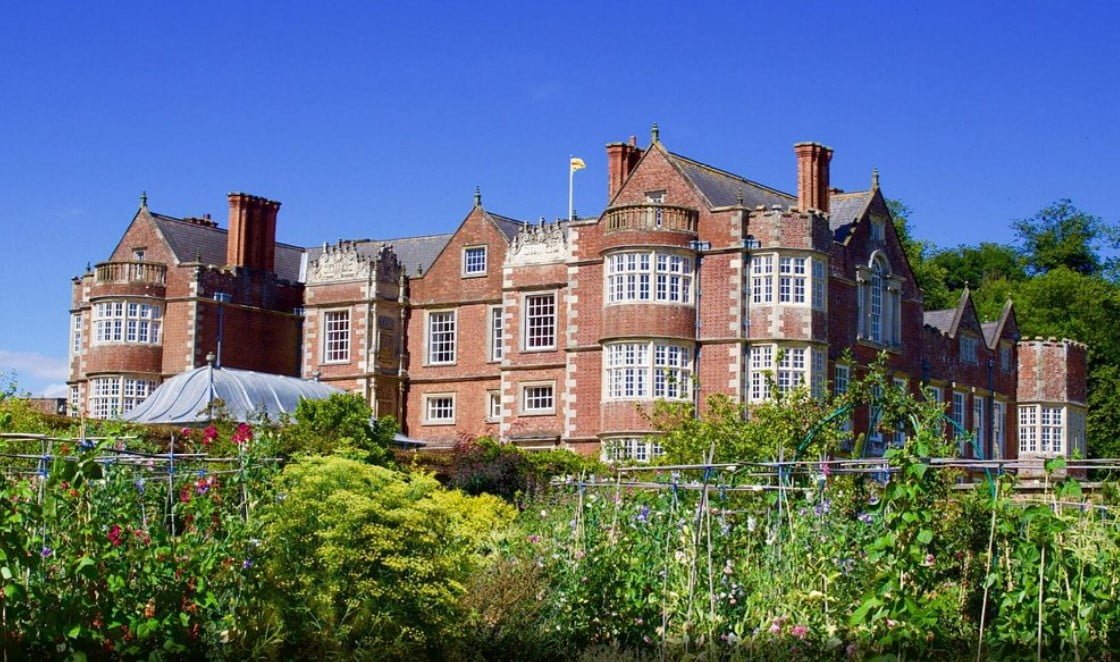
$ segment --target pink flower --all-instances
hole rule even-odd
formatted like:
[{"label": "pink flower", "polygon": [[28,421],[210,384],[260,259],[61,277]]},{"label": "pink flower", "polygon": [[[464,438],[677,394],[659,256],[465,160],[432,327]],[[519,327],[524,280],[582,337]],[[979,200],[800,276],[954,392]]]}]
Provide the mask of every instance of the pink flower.
[{"label": "pink flower", "polygon": [[202,440],[203,444],[207,445],[211,443],[218,438],[218,429],[213,425],[209,425],[203,432],[203,438]]},{"label": "pink flower", "polygon": [[107,536],[108,540],[111,542],[112,546],[116,547],[120,546],[123,541],[122,530],[121,526],[115,524],[110,527]]},{"label": "pink flower", "polygon": [[933,566],[935,562],[935,558],[933,554],[927,554],[924,561],[924,566]]},{"label": "pink flower", "polygon": [[777,635],[781,632],[781,626],[776,620],[769,628],[770,633]]},{"label": "pink flower", "polygon": [[236,444],[241,444],[249,442],[253,439],[253,432],[251,427],[245,423],[240,423],[231,438],[231,441]]},{"label": "pink flower", "polygon": [[800,639],[804,639],[807,636],[809,628],[805,625],[797,624],[791,629],[791,633],[796,637]]},{"label": "pink flower", "polygon": [[188,439],[191,437],[192,431],[190,428],[185,427],[180,430],[180,436],[184,439]]}]

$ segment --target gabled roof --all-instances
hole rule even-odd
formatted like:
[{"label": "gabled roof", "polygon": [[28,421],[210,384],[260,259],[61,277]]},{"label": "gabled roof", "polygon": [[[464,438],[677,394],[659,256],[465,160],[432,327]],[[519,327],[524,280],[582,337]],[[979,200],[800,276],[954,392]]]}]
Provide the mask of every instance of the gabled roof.
[{"label": "gabled roof", "polygon": [[778,205],[784,208],[797,203],[797,197],[733,174],[665,150],[665,154],[670,161],[696,188],[707,200],[711,207],[721,207],[741,204],[749,208]]},{"label": "gabled roof", "polygon": [[[179,262],[192,262],[199,258],[204,264],[222,265],[226,264],[228,234],[227,230],[156,213],[149,213],[158,230]],[[275,263],[274,270],[278,277],[290,281],[298,281],[303,248],[277,242],[275,252]]]},{"label": "gabled roof", "polygon": [[[353,246],[360,256],[374,260],[382,248],[387,245],[391,247],[401,265],[409,275],[414,276],[429,269],[435,259],[452,237],[452,233],[379,240],[366,239],[353,241]],[[307,248],[307,260],[309,264],[320,257],[324,251],[322,246]]]},{"label": "gabled roof", "polygon": [[1000,339],[1004,336],[1007,331],[1011,331],[1011,337],[1017,340],[1019,335],[1016,317],[1014,311],[1013,302],[1009,299],[1005,304],[1001,312],[999,320],[982,324],[986,343],[989,348],[995,349]]},{"label": "gabled roof", "polygon": [[322,383],[286,376],[226,368],[218,368],[208,365],[184,372],[165,381],[143,402],[125,413],[124,420],[142,423],[192,424],[211,421],[210,404],[219,398],[222,402],[224,415],[236,421],[249,422],[266,415],[274,420],[280,414],[293,412],[300,399],[323,399],[341,391]]},{"label": "gabled roof", "polygon": [[866,212],[874,197],[874,190],[846,193],[834,193],[830,195],[829,202],[830,211],[829,226],[835,242],[843,242],[852,232],[855,224]]},{"label": "gabled roof", "polygon": [[973,330],[984,333],[983,327],[980,323],[972,300],[970,290],[966,287],[962,292],[956,308],[942,310],[928,311],[924,313],[924,324],[932,327],[951,337],[956,337],[961,328],[962,322],[970,322],[967,326]]},{"label": "gabled roof", "polygon": [[952,335],[957,312],[957,309],[943,309],[945,310],[924,311],[924,324],[934,328],[948,335]]}]

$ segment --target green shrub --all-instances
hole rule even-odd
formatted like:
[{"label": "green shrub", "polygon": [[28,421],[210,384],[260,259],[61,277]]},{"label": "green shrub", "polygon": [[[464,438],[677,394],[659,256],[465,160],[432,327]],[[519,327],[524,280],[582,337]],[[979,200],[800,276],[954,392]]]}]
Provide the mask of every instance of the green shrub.
[{"label": "green shrub", "polygon": [[513,510],[494,497],[471,497],[441,488],[432,477],[416,474],[409,475],[339,457],[306,457],[286,466],[277,483],[277,500],[262,513],[266,526],[263,568],[269,589],[257,630],[278,629],[283,653],[317,657],[370,656],[389,658],[442,655],[460,640],[463,612],[459,601],[473,572],[479,568],[491,536],[513,518]]}]

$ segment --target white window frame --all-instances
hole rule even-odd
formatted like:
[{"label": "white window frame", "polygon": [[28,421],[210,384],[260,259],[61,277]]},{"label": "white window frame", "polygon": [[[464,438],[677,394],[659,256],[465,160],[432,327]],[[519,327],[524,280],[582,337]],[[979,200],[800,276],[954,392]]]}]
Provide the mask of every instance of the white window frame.
[{"label": "white window frame", "polygon": [[1039,452],[1038,443],[1038,419],[1039,409],[1037,405],[1020,405],[1018,413],[1018,424],[1019,454],[1035,454]]},{"label": "white window frame", "polygon": [[806,294],[811,268],[808,264],[810,257],[780,255],[778,261],[779,265],[778,294],[778,302],[784,304],[793,304],[798,305],[806,303]]},{"label": "white window frame", "polygon": [[664,450],[657,438],[652,436],[648,437],[626,436],[622,437],[609,437],[601,440],[601,461],[608,463],[630,462],[645,463],[664,455]]},{"label": "white window frame", "polygon": [[777,352],[779,356],[777,363],[776,384],[779,392],[786,393],[790,392],[809,383],[810,364],[806,356],[810,349],[802,346],[794,347],[781,346]]},{"label": "white window frame", "polygon": [[979,341],[975,336],[964,334],[960,335],[960,352],[962,361],[968,364],[974,365],[978,364],[978,351]]},{"label": "white window frame", "polygon": [[519,413],[526,416],[537,415],[553,415],[556,411],[556,381],[537,381],[535,382],[527,382],[519,384]]},{"label": "white window frame", "polygon": [[69,385],[68,403],[69,407],[69,416],[76,416],[80,415],[80,388],[78,384]]},{"label": "white window frame", "polygon": [[456,363],[457,355],[457,309],[452,309],[427,311],[425,322],[425,355],[427,365],[452,365]]},{"label": "white window frame", "polygon": [[1044,454],[1051,455],[1061,455],[1065,453],[1066,446],[1065,441],[1065,407],[1041,405],[1039,409],[1039,451]]},{"label": "white window frame", "polygon": [[882,219],[872,218],[869,230],[870,240],[880,242],[885,241],[885,221]]},{"label": "white window frame", "polygon": [[501,391],[496,389],[487,391],[487,415],[486,420],[489,422],[500,422],[502,409],[501,398]]},{"label": "white window frame", "polygon": [[816,310],[827,310],[827,269],[824,260],[812,259],[812,308]]},{"label": "white window frame", "polygon": [[986,449],[987,436],[986,421],[987,416],[986,409],[987,400],[985,397],[973,394],[972,421],[972,428],[977,448],[982,452]]},{"label": "white window frame", "polygon": [[643,250],[615,252],[605,256],[606,287],[605,298],[607,304],[632,303],[649,303],[692,304],[694,300],[693,294],[694,278],[694,256],[685,253],[661,250]]},{"label": "white window frame", "polygon": [[[834,373],[833,390],[835,395],[840,396],[847,392],[850,386],[851,374],[851,369],[849,365],[841,364],[834,365]],[[853,422],[850,413],[840,425],[840,430],[849,434],[853,429]],[[846,443],[850,443],[851,438],[842,440]]]},{"label": "white window frame", "polygon": [[323,364],[343,364],[350,362],[351,332],[351,312],[349,308],[322,310],[322,326],[321,359]]},{"label": "white window frame", "polygon": [[[966,418],[967,394],[962,391],[952,390],[952,403],[950,411],[950,418],[958,425],[960,430],[967,430],[965,416]],[[952,430],[952,435],[954,438],[959,434],[958,427],[954,426]]]},{"label": "white window frame", "polygon": [[114,299],[114,300],[95,302],[92,307],[93,330],[91,341],[92,345],[125,344],[161,345],[162,305],[149,301],[130,299]]},{"label": "white window frame", "polygon": [[810,385],[812,395],[817,398],[822,398],[825,394],[825,382],[827,371],[827,367],[826,354],[824,349],[817,347],[810,348],[811,358],[810,374],[811,378]]},{"label": "white window frame", "polygon": [[488,360],[491,362],[498,362],[502,360],[503,354],[504,318],[504,312],[502,306],[496,305],[488,308],[487,318],[488,326],[487,340],[488,350]]},{"label": "white window frame", "polygon": [[467,246],[462,249],[462,270],[461,275],[464,277],[477,277],[486,275],[488,268],[488,251],[486,245],[476,245],[474,246]]},{"label": "white window frame", "polygon": [[994,399],[992,405],[992,435],[993,457],[1001,457],[1003,454],[1003,449],[1005,442],[1005,434],[1004,434],[1006,414],[1006,404],[1000,400]]},{"label": "white window frame", "polygon": [[71,337],[70,352],[71,356],[76,356],[81,354],[82,350],[82,314],[79,312],[71,314]]},{"label": "white window frame", "polygon": [[[429,393],[423,395],[423,424],[428,425],[454,425],[456,421],[456,393]],[[439,414],[437,417],[432,414]]]},{"label": "white window frame", "polygon": [[693,347],[679,343],[661,340],[647,340],[615,342],[605,345],[603,353],[604,369],[604,400],[642,400],[661,399],[687,402],[692,397]]},{"label": "white window frame", "polygon": [[[526,352],[553,351],[557,348],[558,322],[558,297],[556,291],[526,293],[523,298],[522,311],[522,350]],[[550,311],[540,307],[547,300],[551,300]]]},{"label": "white window frame", "polygon": [[89,414],[91,418],[105,419],[117,417],[143,402],[159,384],[156,380],[138,376],[127,375],[102,375],[89,379]]},{"label": "white window frame", "polygon": [[790,306],[808,306],[816,310],[824,310],[827,306],[827,266],[823,259],[811,255],[780,253],[751,254],[749,270],[749,301],[754,304],[778,304]]},{"label": "white window frame", "polygon": [[775,346],[767,344],[761,345],[750,345],[749,350],[749,376],[750,386],[748,398],[750,402],[766,402],[772,398],[771,385],[769,377],[773,375]]},{"label": "white window frame", "polygon": [[774,300],[774,270],[775,254],[760,254],[751,256],[751,284],[750,288],[752,304],[772,304]]}]

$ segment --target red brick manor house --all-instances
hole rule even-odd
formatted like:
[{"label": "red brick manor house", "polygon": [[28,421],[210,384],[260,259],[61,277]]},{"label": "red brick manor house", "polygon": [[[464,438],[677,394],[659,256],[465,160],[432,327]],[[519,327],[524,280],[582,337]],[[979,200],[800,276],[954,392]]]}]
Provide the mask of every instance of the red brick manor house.
[{"label": "red brick manor house", "polygon": [[[1068,340],[1020,339],[1010,301],[997,321],[981,322],[966,290],[955,309],[926,311],[874,173],[866,191],[844,192],[829,186],[831,149],[815,143],[796,144],[797,192],[786,193],[668,151],[655,130],[647,147],[630,142],[607,144],[607,206],[600,216],[550,223],[527,223],[488,211],[478,195],[457,228],[448,234],[381,240],[343,241],[309,249],[275,242],[279,202],[240,193],[230,194],[227,229],[208,217],[175,218],[150,211],[145,198],[109,259],[74,280],[71,305],[70,400],[74,413],[110,417],[143,400],[163,379],[204,364],[214,352],[223,366],[311,378],[366,396],[378,415],[395,415],[408,435],[436,445],[450,443],[460,434],[494,437],[529,447],[560,447],[644,460],[659,450],[639,406],[659,399],[700,401],[720,392],[746,404],[770,398],[770,388],[844,389],[854,374],[885,350],[895,382],[914,391],[927,383],[955,421],[973,431],[988,451],[1004,457],[1084,452],[1086,386],[1084,345]],[[856,431],[871,429],[868,411],[856,411],[851,422]],[[890,442],[889,434],[871,433],[872,452]],[[849,349],[856,365],[838,361]]]}]

